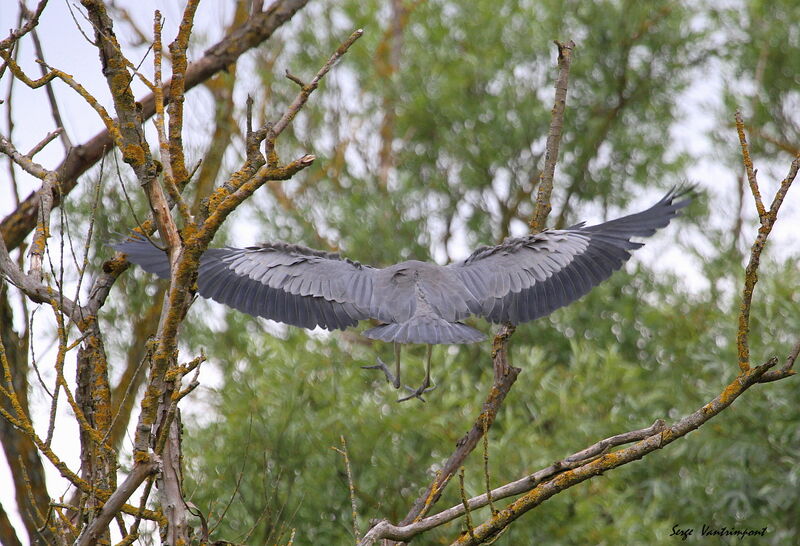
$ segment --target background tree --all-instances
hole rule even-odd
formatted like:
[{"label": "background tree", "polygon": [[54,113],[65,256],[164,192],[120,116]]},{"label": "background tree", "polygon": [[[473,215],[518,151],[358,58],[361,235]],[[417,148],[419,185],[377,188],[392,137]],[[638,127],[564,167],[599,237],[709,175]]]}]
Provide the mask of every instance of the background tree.
[{"label": "background tree", "polygon": [[[117,418],[84,424],[78,477],[97,476],[101,492],[116,487],[115,463],[135,477],[160,445],[138,450],[136,425],[155,375],[151,366],[165,337],[156,327],[160,316],[181,315],[193,260],[209,241],[193,223],[207,218],[257,154],[244,136],[245,93],[254,93],[255,129],[289,111],[299,89],[284,74],[307,81],[355,28],[367,29],[277,142],[280,158],[318,157],[289,181],[273,176],[217,230],[213,245],[280,239],[336,250],[366,263],[384,264],[411,257],[443,262],[464,257],[468,248],[526,232],[540,187],[555,79],[552,38],[575,38],[560,158],[553,186],[551,226],[609,217],[636,207],[685,179],[692,164],[714,162],[719,179],[700,181],[705,197],[622,272],[571,307],[517,330],[493,360],[505,357],[522,371],[494,384],[508,393],[493,421],[478,418],[492,382],[492,345],[435,348],[439,385],[424,405],[398,405],[384,381],[359,369],[392,350],[351,333],[309,333],[195,302],[181,327],[181,362],[205,353],[199,384],[183,406],[184,493],[196,518],[183,511],[198,540],[219,538],[250,543],[334,543],[416,532],[412,509],[472,423],[487,423],[488,443],[463,461],[463,485],[449,484],[428,516],[521,477],[536,475],[513,506],[503,499],[454,519],[423,534],[421,542],[476,542],[534,505],[540,514],[515,520],[497,543],[646,543],[667,541],[674,524],[770,529],[764,540],[781,545],[797,538],[797,411],[790,380],[759,388],[695,435],[539,505],[534,496],[622,460],[625,450],[566,461],[565,457],[601,439],[666,419],[634,436],[640,449],[673,436],[665,429],[710,401],[738,374],[737,327],[744,273],[758,220],[733,121],[734,108],[742,107],[766,211],[797,149],[796,91],[789,76],[800,46],[786,23],[799,15],[792,3],[741,2],[724,10],[693,3],[585,2],[421,2],[279,2],[270,7],[239,2],[222,42],[212,48],[190,41],[186,88],[202,83],[207,92],[188,91],[184,116],[175,100],[162,136],[141,132],[167,175],[163,180],[169,203],[170,176],[182,192],[185,209],[172,213],[183,233],[185,263],[169,285],[123,267],[106,246],[151,213],[134,156],[122,145],[120,168],[132,204],[128,204],[111,156],[79,179],[114,141],[110,128],[65,157],[57,172],[47,249],[55,265],[49,278],[98,314],[96,326],[83,325],[58,342],[55,364],[36,361],[51,394],[66,369],[60,389],[71,388],[85,415],[97,415],[97,397]],[[30,433],[2,422],[3,445],[30,541],[77,535],[105,515],[103,494],[65,495],[48,483]],[[797,252],[786,235],[764,255],[750,317],[749,349],[754,364],[790,352],[797,341]],[[32,305],[9,286],[0,313],[7,366],[24,413],[42,404],[35,429],[47,441],[49,399],[39,382],[30,349]],[[137,65],[153,41],[152,14],[110,5],[115,31],[131,38],[103,55],[118,60],[121,51]],[[48,208],[45,190],[22,200],[1,225],[6,247],[41,244],[43,230],[34,231],[38,210]],[[139,527],[174,531],[182,522],[153,497],[141,525],[137,524],[138,493],[123,531],[133,541]],[[56,317],[71,312],[31,284],[6,260],[2,272],[32,300],[50,302]],[[34,35],[30,32],[3,42],[4,82],[37,69],[32,63],[14,71],[11,56]],[[100,3],[85,1],[90,33],[101,46],[109,35]],[[111,83],[107,107],[137,128],[136,108],[119,104],[125,92]],[[789,363],[783,372],[751,367],[732,388],[790,375]],[[404,361],[406,376],[422,375],[422,348],[411,348]],[[706,128],[685,123],[698,106],[719,116]],[[106,362],[107,388],[99,390],[87,362]],[[76,267],[60,249],[67,225],[78,257]],[[78,289],[82,247],[89,240],[88,277]],[[41,256],[48,273],[46,254],[18,252],[23,272]],[[37,317],[33,335],[55,337],[56,327]],[[164,49],[163,57],[180,74],[181,52]],[[143,118],[157,111],[155,98],[141,101]],[[15,175],[26,163],[6,147]],[[735,74],[716,87],[706,74]],[[91,296],[114,282],[112,298]],[[234,59],[268,37],[236,67]],[[7,96],[31,93],[17,82]],[[152,53],[138,70],[151,76]],[[5,398],[3,408],[12,420],[19,417]],[[2,542],[18,540],[6,524]],[[169,130],[186,124],[181,141]]]}]

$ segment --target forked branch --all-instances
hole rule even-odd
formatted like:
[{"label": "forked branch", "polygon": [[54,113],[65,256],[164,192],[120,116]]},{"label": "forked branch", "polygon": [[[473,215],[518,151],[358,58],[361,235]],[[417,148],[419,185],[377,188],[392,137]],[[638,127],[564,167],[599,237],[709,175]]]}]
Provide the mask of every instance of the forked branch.
[{"label": "forked branch", "polygon": [[761,255],[770,233],[777,219],[778,212],[790,187],[794,181],[800,168],[800,155],[796,156],[791,165],[788,174],[782,181],[771,203],[769,210],[765,209],[757,180],[744,130],[744,124],[741,113],[736,111],[735,118],[745,169],[758,214],[760,224],[757,236],[752,246],[748,263],[745,270],[745,276],[738,319],[737,342],[738,364],[742,373],[750,369],[749,331],[750,327],[750,313],[753,295],[758,278],[757,272],[759,267]]}]

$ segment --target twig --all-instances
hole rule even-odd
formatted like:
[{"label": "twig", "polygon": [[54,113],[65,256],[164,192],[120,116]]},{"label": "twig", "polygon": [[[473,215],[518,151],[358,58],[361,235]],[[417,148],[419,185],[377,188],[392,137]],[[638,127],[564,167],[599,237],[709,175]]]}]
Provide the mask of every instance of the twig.
[{"label": "twig", "polygon": [[741,112],[737,110],[735,113],[735,122],[742,152],[743,163],[745,168],[749,185],[753,195],[759,219],[763,221],[766,211],[760,193],[756,176],[757,172],[754,168],[750,154],[745,132],[744,124]]},{"label": "twig", "polygon": [[344,459],[351,504],[351,515],[353,523],[353,531],[356,544],[359,542],[361,536],[358,524],[357,515],[357,510],[355,490],[346,441],[343,435],[340,436],[340,441],[342,445],[342,449],[332,447],[332,449],[340,454]]},{"label": "twig", "polygon": [[[237,476],[236,482],[232,493],[216,522],[210,530],[204,530],[203,540],[208,540],[209,535],[214,532],[223,521],[237,494],[239,494],[241,483],[245,472],[245,468],[247,463],[252,436],[252,413],[249,419],[248,426],[247,441],[241,456],[242,464]],[[210,520],[212,514],[209,509],[208,519]]]},{"label": "twig", "polygon": [[[427,489],[415,502],[400,525],[407,525],[421,518],[440,497],[442,492],[455,472],[477,445],[478,441],[491,425],[506,396],[516,380],[521,369],[508,365],[507,344],[515,329],[512,325],[505,323],[493,340],[492,358],[494,373],[494,382],[483,406],[482,411],[475,421],[471,429],[459,443],[456,450],[443,466],[441,471]],[[568,76],[572,50],[574,43],[570,41],[565,44],[556,43],[559,48],[559,74],[556,84],[555,100],[547,146],[548,152],[541,178],[535,210],[531,221],[532,231],[536,226],[543,225],[550,211],[550,198],[561,133],[568,81]]]},{"label": "twig", "polygon": [[[98,42],[111,47],[115,50],[116,56],[132,73],[136,75],[145,86],[152,91],[154,90],[154,84],[143,74],[138,70],[149,52],[149,48],[145,53],[141,62],[137,66],[125,56],[113,33],[109,33],[109,29],[101,27],[96,20],[92,20],[85,12],[79,11],[81,15],[93,28],[98,36],[97,42],[91,41],[78,24],[73,12],[70,10],[72,17],[80,31],[91,45],[98,48]],[[100,37],[104,38],[101,41]]]},{"label": "twig", "polygon": [[[35,372],[40,385],[49,397],[53,399],[53,394],[52,394],[44,381],[38,366],[33,343],[28,343],[31,355],[30,359],[31,365]],[[33,325],[34,317],[38,308],[34,308],[31,312],[27,321],[27,328],[29,333],[33,332]]]},{"label": "twig", "polygon": [[37,154],[53,140],[64,133],[63,127],[59,127],[53,131],[49,133],[26,154],[25,153],[25,157],[32,158]]},{"label": "twig", "polygon": [[[41,165],[32,160],[31,154],[22,154],[7,137],[0,135],[0,151],[16,164],[29,174],[35,177],[43,180],[52,172]],[[35,146],[34,149],[42,144],[49,136],[49,134],[45,139]]]},{"label": "twig", "polygon": [[800,354],[800,342],[796,343],[791,352],[787,358],[785,363],[781,371],[790,371],[792,368],[796,360]]},{"label": "twig", "polygon": [[[64,126],[52,84],[48,83],[45,88],[52,114],[58,133],[61,138],[64,149],[69,150],[72,146],[70,138],[62,129]],[[44,52],[35,27],[31,33],[35,49],[38,59],[45,60]],[[44,65],[40,65],[42,74],[46,75],[46,69]],[[31,15],[26,13],[26,16]]]},{"label": "twig", "polygon": [[[73,5],[69,2],[65,2],[70,13],[72,19],[76,27],[87,43],[94,47],[97,47],[97,43],[92,40],[86,33],[83,28],[78,21],[73,9]],[[87,16],[82,12],[80,12],[84,19],[88,20]],[[77,9],[77,6],[74,7]]]},{"label": "twig", "polygon": [[758,127],[750,125],[746,125],[745,128],[751,135],[755,135],[759,138],[774,145],[782,151],[787,152],[793,156],[800,154],[800,147],[775,137],[765,132],[765,131]]},{"label": "twig", "polygon": [[[126,387],[126,389],[121,399],[117,404],[117,410],[112,419],[111,423],[102,440],[104,443],[108,439],[115,427],[117,421],[128,399],[131,395],[134,388],[134,381],[132,378]],[[150,361],[152,354],[152,343],[146,343],[147,351],[144,357],[140,361],[132,377],[136,377],[145,363]]]},{"label": "twig", "polygon": [[45,528],[49,515],[47,517],[42,513],[36,501],[34,491],[33,485],[30,479],[25,462],[20,454],[18,460],[20,469],[23,475],[23,480],[25,484],[26,494],[28,498],[28,502],[31,508],[31,520],[35,522],[34,517],[41,523],[41,527]]},{"label": "twig", "polygon": [[185,221],[191,221],[191,214],[187,206],[183,201],[175,184],[183,186],[189,178],[186,166],[182,136],[183,124],[183,107],[185,96],[186,73],[188,66],[186,52],[194,22],[194,17],[200,0],[189,0],[184,9],[177,35],[169,47],[172,65],[172,77],[170,83],[170,95],[172,99],[167,106],[169,115],[168,136],[170,171],[172,178],[167,184],[169,193],[173,196]]},{"label": "twig", "polygon": [[485,487],[487,494],[487,498],[490,508],[491,513],[493,514],[497,511],[494,505],[491,490],[491,485],[489,465],[489,451],[488,428],[484,420],[483,441],[483,451]]},{"label": "twig", "polygon": [[40,0],[36,8],[31,15],[27,17],[28,21],[17,30],[10,32],[9,36],[1,41],[0,42],[0,49],[8,49],[23,36],[35,28],[38,24],[40,16],[47,4],[47,0]]},{"label": "twig", "polygon": [[286,69],[285,72],[285,77],[288,79],[292,81],[302,88],[304,88],[306,84],[299,78],[290,73],[288,69]]},{"label": "twig", "polygon": [[141,235],[147,239],[150,244],[159,249],[166,252],[166,248],[163,248],[154,241],[151,237],[152,230],[148,228],[152,225],[148,219],[147,223],[150,225],[146,225],[140,221],[136,213],[129,195],[126,188],[125,183],[120,170],[116,151],[112,155],[114,160],[117,177],[124,196],[128,205],[129,210],[138,228]]},{"label": "twig", "polygon": [[[173,152],[182,153],[182,148],[173,146],[172,142],[167,135],[164,112],[164,99],[162,75],[162,35],[163,21],[160,11],[156,10],[154,15],[153,32],[154,37],[152,46],[154,54],[154,77],[155,111],[154,124],[156,128],[163,172],[163,177],[167,192],[172,200],[176,204],[181,215],[185,222],[191,222],[191,214],[177,187],[174,170]],[[181,95],[176,93],[174,87],[171,92],[171,96],[178,96],[178,100],[169,104],[179,103],[178,112],[179,119],[173,120],[173,113],[170,114],[170,132],[172,132],[172,126],[182,120],[182,109],[183,99]],[[172,80],[178,79],[182,82],[183,75],[179,70]],[[182,59],[185,66],[185,54]]]},{"label": "twig", "polygon": [[303,85],[297,96],[278,121],[268,128],[266,132],[266,146],[268,163],[272,166],[277,165],[277,158],[274,154],[275,150],[275,140],[286,128],[290,124],[297,114],[307,101],[312,92],[316,89],[322,79],[353,44],[357,40],[363,35],[364,31],[361,29],[357,29],[342,43],[307,85]]},{"label": "twig", "polygon": [[[85,239],[81,264],[79,266],[72,247],[72,238],[69,236],[70,247],[78,274],[78,280],[73,297],[75,302],[79,302],[81,289],[89,263],[89,254],[91,247],[97,215],[98,208],[101,200],[101,194],[102,184],[104,177],[105,155],[101,161],[100,168],[94,190],[94,197],[91,203],[89,220],[89,224]],[[81,320],[84,320],[84,308],[80,307]],[[70,325],[75,321],[70,316]],[[63,206],[61,209],[63,215]]]},{"label": "twig", "polygon": [[17,263],[12,260],[9,254],[4,240],[0,236],[0,276],[4,276],[12,284],[20,289],[28,298],[37,303],[46,303],[51,305],[60,306],[63,311],[70,317],[79,317],[81,312],[80,306],[67,297],[59,296],[59,300],[55,299],[51,288],[44,286],[40,281],[29,275],[23,273]]},{"label": "twig", "polygon": [[[485,431],[490,428],[502,404],[521,370],[514,367],[508,367],[507,373],[495,373],[495,380],[483,405],[481,413],[477,417],[472,427],[459,441],[456,449],[442,466],[442,468],[428,488],[417,499],[400,525],[407,525],[422,518],[439,499],[446,486],[470,453],[474,450]],[[496,362],[506,359],[506,345],[509,337],[498,336],[500,341],[493,357],[496,371],[500,366]]]},{"label": "twig", "polygon": [[155,481],[155,474],[151,474],[147,479],[147,483],[145,485],[144,490],[140,499],[139,507],[135,515],[135,519],[129,531],[129,535],[133,537],[138,537],[138,529],[142,519],[152,487]]},{"label": "twig", "polygon": [[459,476],[460,494],[464,511],[466,528],[469,536],[474,540],[474,530],[470,510],[464,485],[464,477],[465,471],[463,465],[459,471]]}]

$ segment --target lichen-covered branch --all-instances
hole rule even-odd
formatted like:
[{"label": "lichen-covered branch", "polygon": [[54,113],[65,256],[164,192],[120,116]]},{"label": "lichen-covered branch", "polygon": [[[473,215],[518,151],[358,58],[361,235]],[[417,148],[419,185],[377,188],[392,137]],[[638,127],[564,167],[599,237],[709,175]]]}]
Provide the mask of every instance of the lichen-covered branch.
[{"label": "lichen-covered branch", "polygon": [[[172,100],[168,103],[169,122],[168,139],[170,168],[174,181],[179,184],[185,184],[189,176],[185,161],[182,136],[183,120],[183,106],[185,94],[185,79],[188,66],[186,53],[199,0],[189,0],[186,4],[177,35],[169,47],[171,56],[172,68],[172,77],[170,83],[170,96]],[[185,206],[181,212],[188,218],[189,211]]]},{"label": "lichen-covered branch", "polygon": [[782,181],[767,211],[764,206],[744,133],[744,126],[741,115],[738,111],[736,117],[736,124],[742,150],[743,158],[750,186],[758,213],[760,225],[757,236],[752,246],[748,263],[746,267],[739,314],[738,318],[737,343],[738,363],[741,371],[747,371],[750,366],[749,334],[750,326],[750,313],[753,295],[758,278],[758,270],[760,263],[760,257],[777,217],[779,210],[790,187],[794,181],[800,168],[800,155],[796,156],[791,165],[788,174]]},{"label": "lichen-covered branch", "polygon": [[[506,349],[511,330],[505,325],[496,339],[500,340],[493,353],[493,363],[496,371],[495,378],[481,411],[469,431],[458,441],[456,449],[443,465],[435,478],[423,494],[418,497],[400,525],[406,525],[423,517],[439,499],[445,488],[471,452],[475,449],[483,435],[491,426],[507,395],[521,370],[513,367],[508,367]],[[497,373],[505,367],[508,373]]]},{"label": "lichen-covered branch", "polygon": [[663,430],[665,426],[664,421],[659,419],[648,428],[618,434],[600,441],[528,476],[494,489],[487,493],[474,497],[436,514],[416,521],[407,525],[396,526],[385,520],[381,521],[375,525],[359,544],[365,546],[382,538],[407,541],[424,532],[440,526],[465,514],[466,509],[475,510],[491,504],[491,502],[529,491],[545,480],[567,470],[586,464],[587,461],[595,459],[612,447],[644,439]]},{"label": "lichen-covered branch", "polygon": [[740,395],[753,385],[778,361],[774,358],[765,363],[742,373],[714,399],[683,419],[627,448],[603,455],[586,464],[559,474],[553,479],[543,482],[474,529],[474,538],[463,535],[451,544],[461,546],[476,545],[488,540],[525,513],[555,495],[577,484],[628,463],[638,460],[655,451],[662,448],[696,429],[731,405]]},{"label": "lichen-covered branch", "polygon": [[31,255],[29,273],[35,282],[40,283],[42,279],[42,269],[46,244],[50,234],[50,213],[53,202],[53,192],[57,185],[58,181],[56,173],[48,170],[32,160],[30,156],[21,154],[8,139],[0,134],[0,151],[30,174],[42,180],[42,185],[37,193],[40,204],[38,221],[36,226],[34,239],[30,251]]},{"label": "lichen-covered branch", "polygon": [[735,111],[735,123],[741,147],[743,163],[745,168],[747,178],[754,200],[759,219],[763,219],[766,213],[760,192],[753,163],[750,154],[745,132],[745,128],[741,113],[740,111]]}]

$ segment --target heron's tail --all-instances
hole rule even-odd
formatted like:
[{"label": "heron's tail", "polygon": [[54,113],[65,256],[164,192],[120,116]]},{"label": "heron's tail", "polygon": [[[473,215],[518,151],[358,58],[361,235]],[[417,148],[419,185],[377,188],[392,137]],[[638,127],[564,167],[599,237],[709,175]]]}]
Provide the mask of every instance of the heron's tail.
[{"label": "heron's tail", "polygon": [[483,333],[460,322],[449,322],[439,317],[427,316],[414,316],[406,322],[383,324],[365,331],[363,335],[369,338],[388,342],[432,344],[457,344],[478,342],[487,338]]}]

